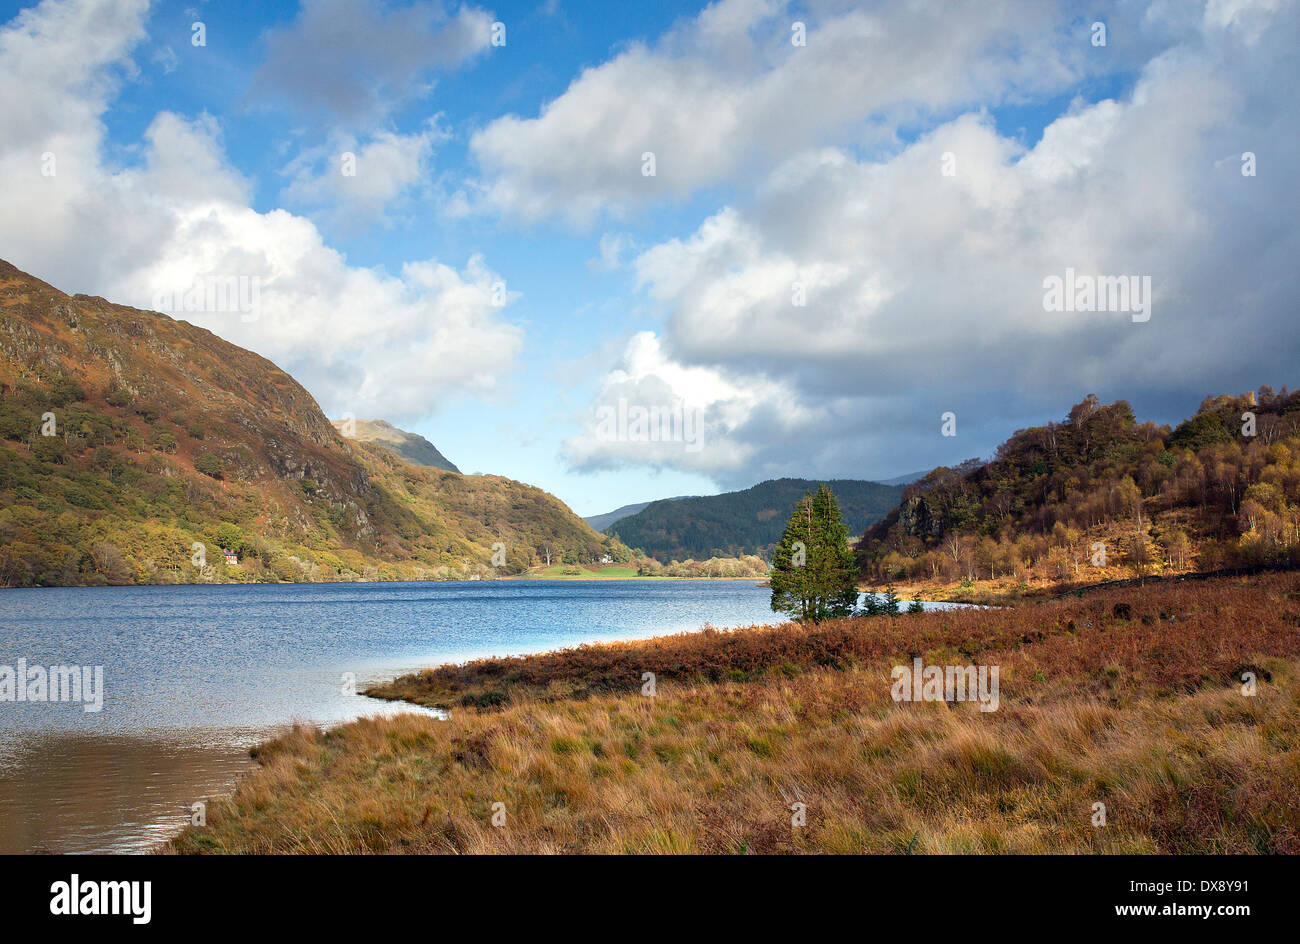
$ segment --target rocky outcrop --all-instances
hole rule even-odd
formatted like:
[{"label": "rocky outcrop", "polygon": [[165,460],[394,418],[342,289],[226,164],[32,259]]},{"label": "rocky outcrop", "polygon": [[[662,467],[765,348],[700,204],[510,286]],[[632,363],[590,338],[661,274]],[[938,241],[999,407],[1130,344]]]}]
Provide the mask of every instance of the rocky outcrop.
[{"label": "rocky outcrop", "polygon": [[923,495],[914,495],[903,502],[899,507],[898,522],[903,535],[918,537],[924,539],[935,539],[943,534],[943,523],[940,517],[933,512]]}]

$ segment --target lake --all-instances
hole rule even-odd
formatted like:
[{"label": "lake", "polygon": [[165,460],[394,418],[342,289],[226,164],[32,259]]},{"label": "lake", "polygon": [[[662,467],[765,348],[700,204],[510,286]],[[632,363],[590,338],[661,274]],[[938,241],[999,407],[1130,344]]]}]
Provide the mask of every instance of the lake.
[{"label": "lake", "polygon": [[102,666],[102,710],[87,712],[81,702],[0,701],[0,852],[145,852],[179,828],[191,804],[228,791],[248,767],[247,748],[296,721],[333,724],[363,716],[422,710],[347,693],[350,680],[357,688],[420,668],[489,655],[525,654],[602,640],[631,639],[698,629],[707,622],[719,628],[780,622],[768,607],[769,591],[750,581],[527,581],[11,589],[0,592],[0,666],[84,666],[88,702],[94,667]]}]

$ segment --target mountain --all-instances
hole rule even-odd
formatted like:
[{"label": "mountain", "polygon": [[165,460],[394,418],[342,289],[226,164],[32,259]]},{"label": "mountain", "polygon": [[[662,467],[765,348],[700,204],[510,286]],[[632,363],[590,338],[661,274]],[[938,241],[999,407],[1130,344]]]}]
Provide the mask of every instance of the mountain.
[{"label": "mountain", "polygon": [[893,478],[881,480],[881,484],[905,486],[910,484],[924,477],[928,473],[928,469],[898,476]]},{"label": "mountain", "polygon": [[346,438],[368,443],[376,443],[390,450],[413,465],[430,467],[458,473],[459,469],[442,455],[436,447],[422,436],[402,430],[383,420],[331,420],[332,425]]},{"label": "mountain", "polygon": [[[0,260],[0,586],[260,580],[430,579],[519,572],[548,558],[583,563],[626,548],[591,529],[562,502],[539,489],[496,476],[473,477],[408,464],[380,444],[344,440],[305,389],[271,362],[184,321],[82,295],[69,296]],[[492,567],[493,545],[504,546],[505,566]],[[238,563],[227,564],[222,549],[230,549]]]},{"label": "mountain", "polygon": [[1300,393],[1261,387],[1259,392],[1206,398],[1195,415],[1173,428],[1138,422],[1127,401],[1103,405],[1092,395],[1074,406],[1062,421],[1015,432],[987,463],[971,460],[955,468],[937,468],[905,489],[901,505],[865,533],[856,550],[864,578],[870,581],[985,579],[1080,581],[1152,573],[1300,563]]},{"label": "mountain", "polygon": [[[745,490],[714,495],[655,501],[606,529],[629,547],[638,548],[661,562],[747,554],[767,555],[778,540],[793,509],[805,493],[816,491],[819,481],[787,478],[764,482]],[[826,480],[835,495],[851,534],[857,534],[896,505],[904,490],[900,487],[858,480]]]},{"label": "mountain", "polygon": [[639,512],[652,503],[648,501],[621,506],[611,512],[584,517],[584,521],[597,531],[602,531],[610,525],[616,522]]},{"label": "mountain", "polygon": [[[643,502],[625,505],[613,511],[593,516],[588,516],[583,519],[594,529],[598,531],[604,531],[616,522],[635,514],[649,506],[651,502]],[[675,501],[687,496],[680,496],[663,500],[670,501]]]}]

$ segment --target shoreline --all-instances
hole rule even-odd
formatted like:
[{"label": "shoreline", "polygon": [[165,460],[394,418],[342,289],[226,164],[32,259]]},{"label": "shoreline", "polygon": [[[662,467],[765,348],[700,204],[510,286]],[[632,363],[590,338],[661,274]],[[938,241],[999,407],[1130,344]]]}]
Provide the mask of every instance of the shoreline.
[{"label": "shoreline", "polygon": [[1220,568],[1206,571],[1188,569],[1163,573],[1153,573],[1140,576],[1113,576],[1086,582],[1037,580],[1033,583],[1015,582],[1006,577],[993,580],[977,579],[964,589],[961,582],[938,585],[928,582],[857,586],[859,592],[883,594],[891,585],[903,606],[918,596],[924,602],[1009,606],[1019,603],[1060,599],[1108,589],[1137,588],[1225,578],[1254,576],[1266,574],[1295,572],[1299,568],[1286,564],[1262,564],[1252,566]]},{"label": "shoreline", "polygon": [[543,576],[523,574],[491,579],[498,580],[560,580],[598,582],[629,581],[750,581],[764,582],[769,578],[756,576],[737,576],[729,577],[646,575],[607,577],[579,575],[553,575]]},{"label": "shoreline", "polygon": [[[154,823],[131,812],[138,800],[132,796],[114,796],[115,785],[137,783],[153,762],[150,751],[128,745],[94,752],[117,734],[148,738],[158,746],[158,791],[164,790],[172,775],[161,773],[173,745],[210,743],[216,755],[229,754],[227,729],[240,733],[235,760],[247,759],[249,749],[283,736],[296,720],[327,729],[359,716],[425,711],[422,707],[363,697],[338,699],[340,673],[355,672],[356,688],[363,689],[427,667],[504,653],[537,653],[560,647],[658,636],[666,631],[698,631],[704,623],[743,626],[771,618],[765,593],[744,583],[575,586],[539,582],[529,588],[518,583],[478,586],[480,582],[437,584],[379,583],[361,587],[253,586],[197,591],[125,588],[118,594],[77,587],[80,592],[9,596],[6,611],[26,629],[12,640],[21,649],[42,645],[43,639],[58,650],[85,643],[89,648],[82,658],[111,665],[115,651],[110,651],[115,633],[139,637],[139,649],[162,653],[144,661],[145,671],[137,677],[162,680],[152,688],[176,691],[167,697],[151,695],[147,685],[112,682],[114,699],[82,732],[95,740],[89,752],[103,758],[99,781],[77,790],[74,798],[49,773],[64,766],[37,761],[62,750],[60,719],[40,713],[6,715],[0,702],[0,751],[10,792],[21,791],[29,798],[0,823],[5,846],[85,851],[120,841],[112,836],[118,821],[138,824],[136,835],[157,837],[158,824],[171,828],[181,823],[181,806],[204,798],[194,792],[224,794],[222,784],[200,779],[176,792]],[[244,697],[232,698],[223,683],[193,679],[188,655],[173,658],[166,642],[173,626],[187,626],[207,640],[243,640],[252,652],[273,651],[279,667],[239,678],[267,678]],[[110,629],[81,639],[72,629],[68,635],[48,634],[49,609],[85,614]],[[97,808],[73,825],[58,819],[58,808]],[[210,664],[235,666],[244,656],[224,655],[217,645]],[[284,625],[263,622],[263,614],[284,614]],[[46,753],[24,753],[19,738]],[[143,623],[132,622],[140,611],[155,614]],[[360,619],[385,627],[377,636]]]},{"label": "shoreline", "polygon": [[[433,722],[410,713],[344,724],[327,733],[303,727],[256,749],[261,766],[210,810],[206,828],[185,828],[165,850],[184,853],[891,852],[1060,852],[1093,853],[1300,852],[1300,816],[1283,773],[1300,758],[1300,574],[1293,572],[1116,588],[1000,610],[967,609],[682,634],[443,667],[389,682],[386,697],[415,703],[454,702],[448,720]],[[941,663],[956,657],[1001,667],[1001,710],[984,713],[971,704],[912,705],[890,697],[890,667],[918,658]],[[1220,818],[1186,822],[1182,802],[1168,791],[1171,776],[1233,799]],[[1115,814],[1109,829],[1092,828],[1086,814],[1099,791]],[[790,830],[791,783],[807,806],[806,828]],[[1238,690],[1246,670],[1259,680],[1258,696],[1244,700]],[[493,827],[489,799],[508,810],[508,828]],[[655,671],[658,689],[646,698],[645,671]],[[1261,723],[1278,735],[1260,740]]]},{"label": "shoreline", "polygon": [[418,578],[389,580],[244,581],[218,581],[151,583],[91,584],[45,584],[26,586],[0,586],[0,592],[11,590],[91,589],[102,590],[135,588],[174,587],[293,586],[377,585],[478,583],[520,580],[544,580],[629,581],[650,580],[673,581],[765,581],[766,577],[751,576],[747,577],[644,575],[612,577],[521,574],[512,575],[447,579]]}]

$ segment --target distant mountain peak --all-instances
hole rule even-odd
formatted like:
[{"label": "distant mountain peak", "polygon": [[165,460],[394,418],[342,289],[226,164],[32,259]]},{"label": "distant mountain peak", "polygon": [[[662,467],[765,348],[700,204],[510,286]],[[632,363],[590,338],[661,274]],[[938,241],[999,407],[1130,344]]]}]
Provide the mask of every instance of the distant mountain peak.
[{"label": "distant mountain peak", "polygon": [[382,419],[359,420],[330,420],[341,434],[347,435],[346,429],[351,424],[353,435],[349,437],[359,441],[377,443],[414,465],[431,467],[460,474],[460,470],[424,437],[401,429]]},{"label": "distant mountain peak", "polygon": [[[595,531],[603,531],[611,525],[625,518],[629,517],[642,511],[656,500],[642,502],[624,505],[610,512],[583,518]],[[689,496],[674,496],[663,500],[676,501]]]},{"label": "distant mountain peak", "polygon": [[903,486],[911,484],[925,477],[931,470],[926,469],[886,479],[878,480],[881,484],[890,485],[899,485]]}]

